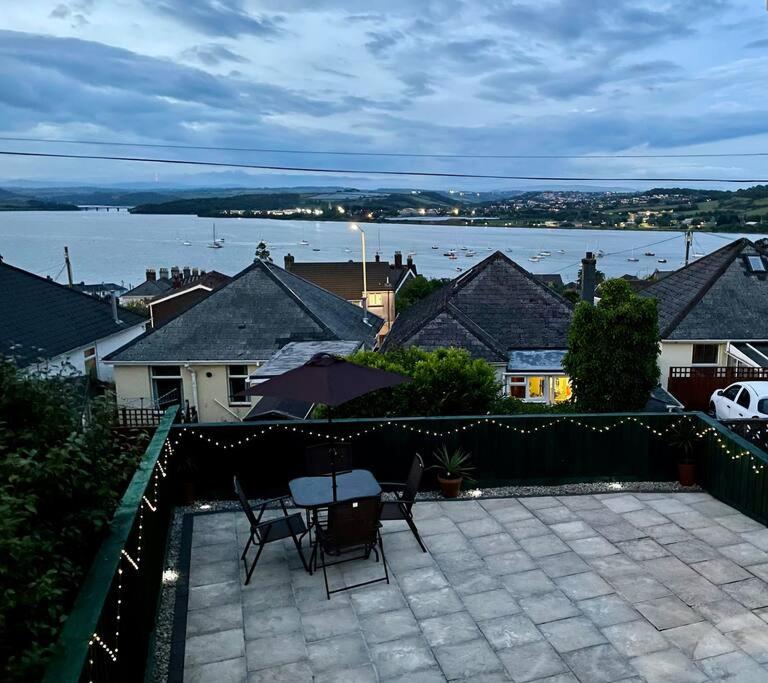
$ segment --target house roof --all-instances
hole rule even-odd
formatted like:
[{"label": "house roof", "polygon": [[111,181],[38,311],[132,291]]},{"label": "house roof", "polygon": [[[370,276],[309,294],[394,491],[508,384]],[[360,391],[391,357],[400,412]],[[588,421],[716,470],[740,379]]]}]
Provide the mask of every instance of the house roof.
[{"label": "house roof", "polygon": [[[357,300],[362,298],[362,262],[346,261],[348,262],[295,262],[290,264],[289,271],[347,300]],[[387,282],[396,291],[411,269],[406,265],[399,267],[384,261],[366,261],[366,277],[368,291],[381,291],[387,288]]]},{"label": "house roof", "polygon": [[15,356],[19,367],[27,367],[42,358],[49,359],[146,322],[144,316],[122,308],[118,309],[119,323],[114,321],[110,302],[89,295],[0,261],[0,354]]},{"label": "house roof", "polygon": [[745,257],[764,254],[749,240],[742,237],[651,284],[639,292],[640,296],[657,298],[661,339],[678,340],[768,340],[768,273],[751,272]]},{"label": "house roof", "polygon": [[556,273],[554,274],[533,274],[534,277],[543,283],[551,287],[556,287],[560,288],[564,287],[564,283],[561,275]]},{"label": "house roof", "polygon": [[497,251],[475,266],[399,315],[383,345],[384,349],[399,346],[418,346],[428,349],[451,346],[468,349],[473,356],[496,362],[507,362],[509,349],[564,349],[567,345],[567,334],[573,310],[571,304],[502,253]]},{"label": "house roof", "polygon": [[105,360],[117,363],[154,363],[198,361],[257,361],[269,358],[290,341],[356,340],[370,346],[384,321],[369,313],[369,325],[363,322],[360,308],[271,263],[256,261],[203,299],[110,355]]},{"label": "house roof", "polygon": [[155,297],[165,293],[171,289],[172,283],[170,278],[161,278],[154,280],[147,280],[126,292],[121,296],[126,297]]},{"label": "house roof", "polygon": [[361,347],[361,341],[337,341],[318,341],[292,342],[284,346],[262,365],[250,375],[249,380],[264,379],[282,374],[290,370],[300,367],[318,353],[324,353],[344,357],[351,355]]}]

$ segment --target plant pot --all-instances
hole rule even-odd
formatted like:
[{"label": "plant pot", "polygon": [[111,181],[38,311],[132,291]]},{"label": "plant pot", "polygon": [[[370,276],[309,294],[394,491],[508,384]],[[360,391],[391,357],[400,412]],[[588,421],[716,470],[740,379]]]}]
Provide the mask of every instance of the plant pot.
[{"label": "plant pot", "polygon": [[696,484],[696,467],[694,462],[679,462],[677,466],[678,468],[678,479],[681,485],[687,487],[692,486]]},{"label": "plant pot", "polygon": [[437,479],[440,486],[443,497],[448,498],[457,498],[462,484],[463,478],[448,479],[438,476]]}]

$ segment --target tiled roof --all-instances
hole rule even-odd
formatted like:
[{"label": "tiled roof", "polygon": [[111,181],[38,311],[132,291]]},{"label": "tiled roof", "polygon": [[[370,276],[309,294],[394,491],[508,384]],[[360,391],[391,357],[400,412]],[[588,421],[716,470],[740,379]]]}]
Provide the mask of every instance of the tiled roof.
[{"label": "tiled roof", "polygon": [[[294,262],[290,267],[290,271],[311,282],[347,300],[357,300],[362,298],[362,262]],[[406,265],[400,268],[386,262],[370,262],[366,261],[366,276],[368,291],[383,291],[387,286],[387,282],[396,291],[402,279],[407,275],[409,269]]]},{"label": "tiled roof", "polygon": [[201,285],[212,290],[229,282],[232,278],[225,274],[215,271],[208,272],[186,278],[182,280],[180,286],[173,288],[171,279],[167,281],[171,284],[171,288],[164,291],[150,302],[150,306],[158,303],[167,297],[175,295],[192,288]]},{"label": "tiled roof", "polygon": [[382,347],[415,346],[430,349],[453,346],[468,349],[473,356],[496,362],[507,362],[509,349],[562,349],[567,347],[567,334],[572,314],[572,305],[503,254],[497,251],[457,278],[399,315]]},{"label": "tiled roof", "polygon": [[640,292],[640,296],[655,297],[658,303],[660,332],[663,339],[678,340],[753,340],[768,339],[768,273],[754,273],[749,269],[745,257],[761,253],[749,239],[743,238],[731,243],[648,286]]},{"label": "tiled roof", "polygon": [[369,324],[364,323],[362,309],[273,264],[257,261],[225,284],[188,309],[108,356],[107,360],[117,362],[264,361],[290,341],[359,340],[370,347],[383,322],[378,316],[369,314]]},{"label": "tiled roof", "polygon": [[155,297],[165,293],[171,289],[171,282],[170,278],[162,278],[154,280],[147,280],[126,292],[121,296],[125,297]]},{"label": "tiled roof", "polygon": [[122,308],[118,308],[119,324],[114,321],[110,302],[96,298],[5,263],[0,263],[0,354],[14,356],[19,367],[25,367],[42,358],[48,359],[123,331],[146,321],[143,316]]}]

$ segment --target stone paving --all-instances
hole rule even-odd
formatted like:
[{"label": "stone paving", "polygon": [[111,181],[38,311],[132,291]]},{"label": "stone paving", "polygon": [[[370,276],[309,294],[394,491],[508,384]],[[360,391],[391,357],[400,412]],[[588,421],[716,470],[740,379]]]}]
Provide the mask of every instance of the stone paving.
[{"label": "stone paving", "polygon": [[[326,601],[322,576],[304,572],[291,544],[267,545],[249,586],[243,586],[243,570],[237,559],[247,539],[247,521],[242,513],[225,512],[194,516],[184,676],[188,683],[339,681],[407,681],[415,683],[446,680],[583,682],[642,681],[657,683],[717,680],[768,682],[768,529],[704,493],[619,494],[495,499],[475,501],[417,503],[413,511],[430,553],[423,554],[405,526],[398,522],[385,522],[384,543],[392,581],[338,594]],[[381,575],[381,566],[370,559],[332,568],[331,584],[341,586]]]}]

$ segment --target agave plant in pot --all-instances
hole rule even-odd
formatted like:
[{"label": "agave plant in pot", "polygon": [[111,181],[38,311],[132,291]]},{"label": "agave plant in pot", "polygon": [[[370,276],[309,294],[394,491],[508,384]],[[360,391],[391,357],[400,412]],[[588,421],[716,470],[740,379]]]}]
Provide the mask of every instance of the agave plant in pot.
[{"label": "agave plant in pot", "polygon": [[437,463],[428,468],[438,470],[437,480],[444,498],[457,498],[463,481],[474,482],[470,474],[475,468],[471,466],[471,454],[460,448],[450,449],[444,444],[432,454]]},{"label": "agave plant in pot", "polygon": [[669,443],[678,453],[678,460],[677,465],[678,475],[678,479],[681,485],[686,486],[693,486],[696,482],[696,464],[694,456],[694,452],[699,438],[693,422],[686,418],[682,418],[670,431],[670,436]]}]

